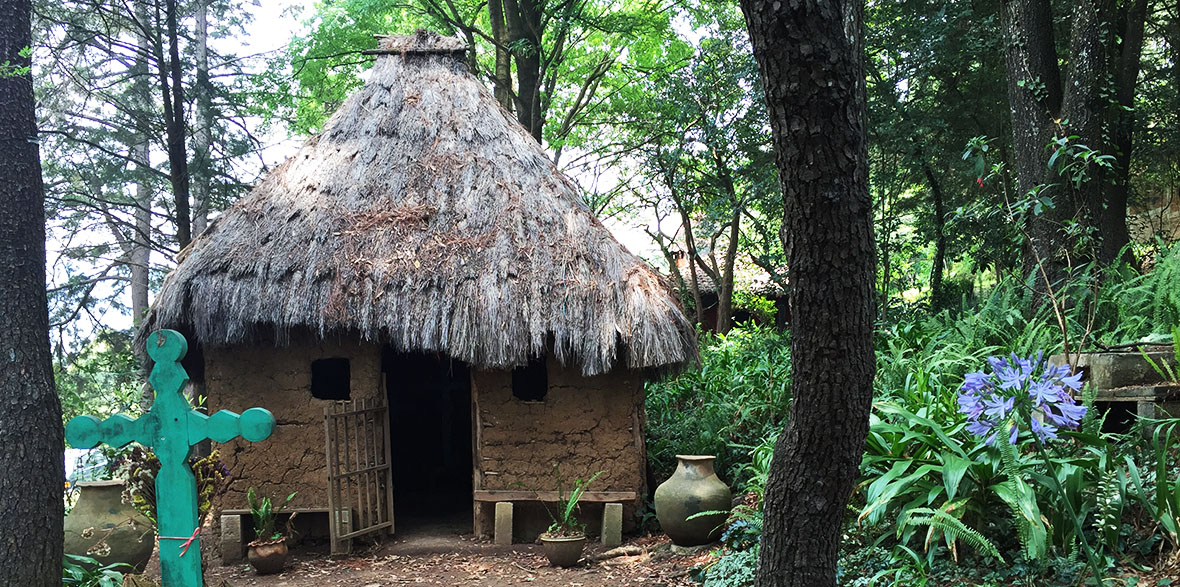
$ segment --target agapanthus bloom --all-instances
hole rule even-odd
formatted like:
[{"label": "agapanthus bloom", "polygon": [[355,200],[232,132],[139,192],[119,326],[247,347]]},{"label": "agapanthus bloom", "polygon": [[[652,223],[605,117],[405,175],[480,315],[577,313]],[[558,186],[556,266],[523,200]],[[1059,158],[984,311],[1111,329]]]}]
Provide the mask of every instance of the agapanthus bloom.
[{"label": "agapanthus bloom", "polygon": [[1028,429],[1042,441],[1056,439],[1058,429],[1075,429],[1086,412],[1086,407],[1076,403],[1073,393],[1081,389],[1081,373],[1071,375],[1069,365],[1048,365],[1041,352],[1027,358],[1018,357],[1014,354],[1009,357],[989,357],[991,373],[977,372],[967,374],[958,396],[959,411],[968,416],[967,430],[984,438],[989,445],[1001,431],[1007,434],[1010,443],[1016,444],[1021,423],[1027,419]]}]

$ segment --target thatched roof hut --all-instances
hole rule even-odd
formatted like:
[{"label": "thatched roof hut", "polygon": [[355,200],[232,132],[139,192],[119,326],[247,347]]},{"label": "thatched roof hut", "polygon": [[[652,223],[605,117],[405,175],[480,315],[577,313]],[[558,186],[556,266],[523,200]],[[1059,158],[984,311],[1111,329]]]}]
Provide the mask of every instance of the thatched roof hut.
[{"label": "thatched roof hut", "polygon": [[186,250],[177,269],[169,276],[145,322],[144,332],[164,327],[185,329],[205,345],[238,344],[264,335],[283,342],[294,329],[309,329],[320,334],[348,331],[407,350],[438,351],[480,367],[513,367],[547,353],[589,375],[607,372],[622,358],[630,369],[680,367],[695,357],[694,332],[662,278],[649,266],[623,248],[583,203],[575,186],[556,169],[541,147],[470,73],[462,57],[462,42],[422,31],[415,36],[383,38],[380,48],[396,54],[378,59],[367,81],[290,160],[274,170],[248,195],[217,218]]},{"label": "thatched roof hut", "polygon": [[333,550],[355,532],[391,531],[395,499],[402,513],[467,512],[477,534],[491,533],[493,505],[523,500],[516,523],[507,525],[520,539],[531,540],[545,514],[535,501],[553,493],[555,463],[568,480],[604,472],[583,502],[622,503],[628,521],[646,490],[643,381],[655,371],[674,369],[696,358],[695,336],[665,280],[611,237],[537,143],[472,75],[463,61],[464,44],[428,32],[385,40],[366,84],[347,99],[318,135],[215,221],[184,251],[143,324],[143,333],[166,327],[180,330],[195,342],[186,364],[210,411],[267,407],[278,420],[274,436],[257,446],[234,439],[221,453],[232,456],[233,477],[226,494],[218,498],[224,557],[235,560],[248,527],[235,518],[249,486],[266,495],[298,494],[291,506],[332,521]]}]

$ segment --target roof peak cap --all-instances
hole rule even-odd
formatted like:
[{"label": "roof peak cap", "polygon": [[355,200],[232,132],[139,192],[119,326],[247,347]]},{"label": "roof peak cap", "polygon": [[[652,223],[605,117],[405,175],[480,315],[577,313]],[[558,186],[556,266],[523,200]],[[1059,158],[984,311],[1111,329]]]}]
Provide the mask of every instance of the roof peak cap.
[{"label": "roof peak cap", "polygon": [[379,40],[377,49],[363,51],[364,54],[386,55],[390,54],[411,55],[453,55],[461,58],[469,48],[468,44],[460,38],[442,35],[434,31],[419,28],[415,33],[408,35],[373,35]]}]

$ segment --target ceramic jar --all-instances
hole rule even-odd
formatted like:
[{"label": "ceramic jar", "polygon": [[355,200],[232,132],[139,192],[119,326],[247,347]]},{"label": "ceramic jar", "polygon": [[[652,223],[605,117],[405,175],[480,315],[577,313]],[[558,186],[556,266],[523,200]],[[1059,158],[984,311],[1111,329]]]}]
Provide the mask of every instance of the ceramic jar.
[{"label": "ceramic jar", "polygon": [[142,573],[155,547],[155,527],[132,506],[122,502],[124,483],[118,480],[78,483],[79,497],[73,508],[64,520],[65,540],[65,552],[94,558],[103,566],[115,563],[124,563],[133,566],[136,573]]},{"label": "ceramic jar", "polygon": [[[701,455],[677,455],[678,465],[673,475],[656,489],[654,496],[656,514],[662,528],[674,544],[681,546],[694,546],[711,543],[719,538],[732,504],[732,494],[728,486],[719,479],[712,468],[716,456]],[[707,511],[718,511],[722,512],[688,520],[689,516]]]}]

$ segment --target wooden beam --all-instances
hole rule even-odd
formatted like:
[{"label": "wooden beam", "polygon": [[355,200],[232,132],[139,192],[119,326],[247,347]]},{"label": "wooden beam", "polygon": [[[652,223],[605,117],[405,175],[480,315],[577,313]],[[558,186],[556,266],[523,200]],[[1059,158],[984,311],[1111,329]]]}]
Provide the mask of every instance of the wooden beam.
[{"label": "wooden beam", "polygon": [[[548,502],[558,502],[558,491],[498,490],[477,490],[473,492],[475,502],[537,501]],[[579,501],[594,503],[608,503],[637,501],[639,497],[637,492],[623,492],[602,491],[598,492],[585,492]]]}]

